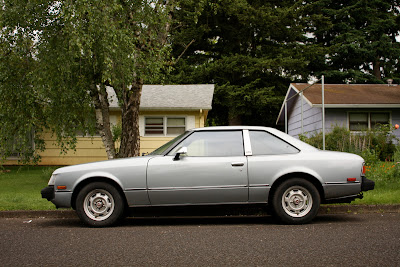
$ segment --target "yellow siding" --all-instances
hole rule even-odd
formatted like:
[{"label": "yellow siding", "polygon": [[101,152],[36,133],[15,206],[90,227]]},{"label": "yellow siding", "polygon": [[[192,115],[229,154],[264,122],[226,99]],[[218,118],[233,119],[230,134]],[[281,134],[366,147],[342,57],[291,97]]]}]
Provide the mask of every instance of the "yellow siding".
[{"label": "yellow siding", "polygon": [[142,153],[149,153],[155,150],[156,149],[169,141],[175,137],[141,137],[140,148],[140,153],[142,156]]},{"label": "yellow siding", "polygon": [[[75,152],[71,150],[65,154],[61,153],[60,148],[56,145],[55,138],[50,135],[52,134],[45,134],[44,138],[46,146],[46,150],[40,154],[42,159],[41,160],[40,165],[70,165],[96,161],[107,160],[106,153],[102,141],[100,137],[79,137]],[[199,110],[195,111],[144,111],[139,114],[142,116],[194,116],[195,119],[194,124],[196,128],[203,127],[204,126],[208,111],[202,111]],[[141,136],[140,144],[141,148],[139,154],[151,152],[158,148],[175,137],[165,137],[167,136],[155,137]],[[116,118],[116,121],[121,121],[120,111],[114,111],[110,114]],[[11,165],[17,164],[17,160],[9,160],[4,164]]]},{"label": "yellow siding", "polygon": [[106,153],[101,139],[100,137],[82,137],[78,138],[78,140],[75,151],[69,150],[66,154],[61,153],[60,149],[56,144],[55,139],[48,134],[44,137],[46,144],[46,150],[40,154],[42,158],[40,165],[68,165],[105,160],[107,159]]}]

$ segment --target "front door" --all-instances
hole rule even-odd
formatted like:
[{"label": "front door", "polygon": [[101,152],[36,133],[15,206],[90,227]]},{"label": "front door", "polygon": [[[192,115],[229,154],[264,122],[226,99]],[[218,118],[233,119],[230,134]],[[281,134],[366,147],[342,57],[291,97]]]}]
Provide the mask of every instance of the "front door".
[{"label": "front door", "polygon": [[[248,192],[247,159],[244,155],[242,131],[203,131],[195,132],[189,136],[167,155],[162,157],[156,157],[149,160],[147,172],[147,183],[150,201],[152,205],[173,205],[223,203],[242,203],[248,201]],[[179,159],[174,159],[176,152],[182,147],[187,147],[187,155],[181,155]]]}]

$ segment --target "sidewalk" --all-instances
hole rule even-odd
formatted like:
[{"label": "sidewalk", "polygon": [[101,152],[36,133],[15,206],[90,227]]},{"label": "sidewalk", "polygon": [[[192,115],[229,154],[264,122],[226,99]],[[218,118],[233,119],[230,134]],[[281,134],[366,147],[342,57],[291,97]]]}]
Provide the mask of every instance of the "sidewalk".
[{"label": "sidewalk", "polygon": [[[400,204],[396,204],[392,205],[322,205],[319,210],[319,214],[339,214],[350,213],[354,214],[359,213],[400,213]],[[15,211],[0,211],[0,218],[78,218],[74,210],[64,210],[32,211],[19,210]]]}]

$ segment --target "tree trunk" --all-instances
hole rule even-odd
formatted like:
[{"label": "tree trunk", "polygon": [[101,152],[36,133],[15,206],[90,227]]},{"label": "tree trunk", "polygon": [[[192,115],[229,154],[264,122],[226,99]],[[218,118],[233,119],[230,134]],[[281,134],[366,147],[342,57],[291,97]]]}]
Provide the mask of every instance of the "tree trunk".
[{"label": "tree trunk", "polygon": [[382,79],[381,74],[380,66],[380,62],[379,58],[376,58],[375,62],[373,62],[373,75],[379,80],[381,80]]},{"label": "tree trunk", "polygon": [[242,121],[241,116],[235,113],[233,109],[229,109],[228,122],[230,127],[231,126],[235,126],[242,125]]},{"label": "tree trunk", "polygon": [[123,158],[126,157],[132,157],[140,155],[140,144],[139,121],[139,110],[143,81],[143,80],[138,78],[133,81],[132,86],[128,91],[128,89],[122,90],[122,133],[121,140],[120,151],[118,156]]},{"label": "tree trunk", "polygon": [[112,159],[116,157],[115,143],[114,144],[110,127],[110,122],[109,107],[108,96],[105,85],[101,84],[99,88],[95,85],[93,91],[95,92],[92,96],[94,102],[96,114],[97,124],[97,128],[100,133],[106,152],[108,159]]}]

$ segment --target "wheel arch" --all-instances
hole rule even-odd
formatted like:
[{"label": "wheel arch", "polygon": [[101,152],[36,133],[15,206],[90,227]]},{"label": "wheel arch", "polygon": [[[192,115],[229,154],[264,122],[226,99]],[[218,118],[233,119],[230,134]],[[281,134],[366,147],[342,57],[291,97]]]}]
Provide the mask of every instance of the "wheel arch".
[{"label": "wheel arch", "polygon": [[294,178],[301,178],[306,180],[312,183],[317,189],[319,193],[321,201],[323,201],[325,197],[323,187],[319,179],[318,179],[314,176],[310,174],[302,172],[295,172],[291,173],[288,173],[280,177],[274,181],[271,187],[270,192],[268,198],[268,203],[272,203],[271,199],[272,199],[274,193],[279,185],[283,183],[285,181]]},{"label": "wheel arch", "polygon": [[71,199],[71,206],[75,211],[76,207],[76,199],[78,195],[82,188],[91,183],[96,182],[103,182],[109,184],[113,186],[117,189],[121,196],[124,202],[125,207],[128,207],[127,200],[125,195],[120,185],[114,180],[107,177],[99,176],[95,176],[93,177],[89,177],[79,182],[74,188],[73,193]]}]

